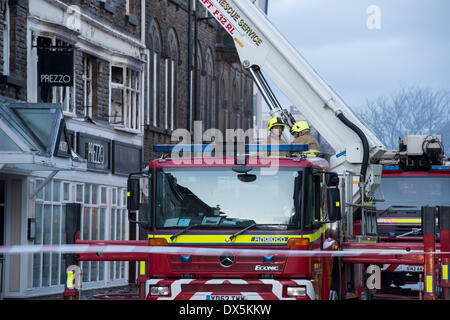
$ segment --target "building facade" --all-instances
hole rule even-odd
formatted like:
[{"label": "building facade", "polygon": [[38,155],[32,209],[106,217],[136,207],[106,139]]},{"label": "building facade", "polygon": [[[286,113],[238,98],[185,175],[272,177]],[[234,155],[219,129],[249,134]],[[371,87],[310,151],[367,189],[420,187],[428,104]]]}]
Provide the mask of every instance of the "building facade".
[{"label": "building facade", "polygon": [[[0,158],[0,245],[65,244],[65,216],[67,204],[81,203],[81,240],[125,240],[137,233],[135,225],[130,225],[126,208],[127,173],[139,171],[157,156],[151,151],[154,144],[170,143],[172,132],[178,128],[192,130],[194,121],[202,121],[204,130],[210,128],[229,129],[251,127],[253,116],[253,84],[249,74],[241,67],[232,42],[197,1],[192,1],[191,41],[188,41],[189,3],[182,0],[0,0]],[[64,289],[65,273],[64,258],[59,254],[35,253],[0,257],[0,298],[24,298],[62,293]],[[128,283],[133,266],[125,262],[82,262],[83,289],[123,285]],[[70,66],[73,75],[71,84],[45,82],[56,78],[44,74],[47,55],[65,52],[71,57]]]},{"label": "building facade", "polygon": [[249,73],[242,68],[232,40],[198,1],[191,1],[191,37],[189,42],[189,0],[147,0],[146,5],[146,38],[147,57],[146,100],[144,131],[144,158],[145,164],[159,155],[152,153],[153,144],[170,143],[174,128],[184,128],[192,132],[194,121],[202,121],[203,131],[215,127],[224,133],[226,129],[240,128],[247,130],[252,126],[253,112],[253,82]]},{"label": "building facade", "polygon": [[[115,240],[129,239],[129,226],[126,205],[126,185],[128,172],[142,169],[143,144],[144,76],[146,68],[144,34],[141,1],[117,1],[23,0],[11,1],[3,0],[1,4],[3,34],[2,41],[2,80],[0,84],[1,103],[28,103],[31,107],[41,106],[33,115],[53,104],[59,106],[67,137],[65,147],[84,160],[85,166],[64,166],[59,156],[41,156],[51,162],[39,168],[35,162],[17,165],[6,159],[5,155],[27,138],[25,133],[8,132],[7,125],[16,130],[14,119],[16,109],[10,107],[12,117],[0,119],[0,124],[10,143],[0,143],[0,189],[2,241],[4,245],[65,244],[65,215],[67,203],[81,203],[81,239],[90,240],[110,239]],[[3,298],[22,298],[59,293],[64,290],[65,276],[64,258],[60,254],[36,253],[3,257],[3,282],[1,288]],[[128,284],[128,262],[82,262],[83,288],[91,288]],[[40,79],[45,50],[52,52],[69,50],[73,58],[73,82],[72,86],[43,85]],[[30,129],[32,138],[52,123],[45,123],[46,118],[42,116],[42,122],[36,123],[25,117],[19,118]],[[28,155],[26,145],[13,152]],[[30,227],[35,233],[30,237]],[[64,146],[60,140],[58,148]],[[57,109],[49,109],[51,114]]]}]

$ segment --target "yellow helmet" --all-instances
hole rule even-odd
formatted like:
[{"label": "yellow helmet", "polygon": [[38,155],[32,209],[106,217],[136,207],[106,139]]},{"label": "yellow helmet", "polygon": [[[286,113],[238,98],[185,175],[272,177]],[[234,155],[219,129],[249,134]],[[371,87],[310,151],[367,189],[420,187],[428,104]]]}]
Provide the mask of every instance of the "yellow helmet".
[{"label": "yellow helmet", "polygon": [[296,132],[302,132],[303,130],[310,129],[310,128],[307,122],[305,121],[302,121],[295,123],[291,129],[291,132],[292,134]]},{"label": "yellow helmet", "polygon": [[280,117],[273,117],[269,122],[268,127],[268,131],[269,131],[275,126],[282,126],[284,130],[285,125]]}]

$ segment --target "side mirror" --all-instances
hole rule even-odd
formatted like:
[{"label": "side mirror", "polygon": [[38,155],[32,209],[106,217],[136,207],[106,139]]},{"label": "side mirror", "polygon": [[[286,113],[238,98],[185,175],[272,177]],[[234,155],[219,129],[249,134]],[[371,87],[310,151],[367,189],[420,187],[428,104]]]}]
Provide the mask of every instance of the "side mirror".
[{"label": "side mirror", "polygon": [[257,176],[252,174],[240,174],[239,176],[238,174],[238,179],[242,182],[252,182],[256,180],[257,178]]},{"label": "side mirror", "polygon": [[327,206],[329,218],[330,222],[333,222],[341,220],[341,209],[340,196],[339,189],[335,188],[328,188],[327,191]]},{"label": "side mirror", "polygon": [[135,211],[139,210],[140,194],[140,185],[139,178],[129,178],[127,184],[127,207],[128,211]]}]

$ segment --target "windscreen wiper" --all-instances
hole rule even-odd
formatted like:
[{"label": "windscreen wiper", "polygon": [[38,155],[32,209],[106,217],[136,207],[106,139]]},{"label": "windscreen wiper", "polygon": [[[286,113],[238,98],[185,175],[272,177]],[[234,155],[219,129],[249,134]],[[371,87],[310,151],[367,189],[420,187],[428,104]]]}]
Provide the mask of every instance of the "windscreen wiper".
[{"label": "windscreen wiper", "polygon": [[213,226],[210,224],[195,224],[190,226],[189,226],[183,229],[177,233],[171,236],[170,238],[172,241],[177,237],[182,234],[193,228],[203,226]]},{"label": "windscreen wiper", "polygon": [[254,223],[235,233],[229,237],[229,241],[231,241],[238,236],[248,230],[254,227],[274,226],[290,226],[287,224],[260,224]]}]

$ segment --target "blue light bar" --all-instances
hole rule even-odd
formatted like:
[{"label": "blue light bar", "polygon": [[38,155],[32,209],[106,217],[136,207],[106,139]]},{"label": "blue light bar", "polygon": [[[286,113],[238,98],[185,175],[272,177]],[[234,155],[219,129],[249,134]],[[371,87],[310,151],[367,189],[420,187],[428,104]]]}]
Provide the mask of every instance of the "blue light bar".
[{"label": "blue light bar", "polygon": [[310,147],[306,144],[294,144],[290,145],[288,144],[270,145],[266,145],[262,144],[260,145],[246,145],[246,151],[278,151],[293,152],[297,152],[308,151]]},{"label": "blue light bar", "polygon": [[385,166],[384,165],[383,170],[396,171],[400,170],[400,167],[395,165],[393,166]]},{"label": "blue light bar", "polygon": [[[253,152],[262,151],[272,151],[295,152],[309,151],[309,146],[305,144],[296,144],[290,145],[286,144],[272,145],[261,145],[254,144],[250,145],[245,145],[245,151],[248,152],[255,151]],[[163,152],[167,153],[174,152],[210,152],[215,149],[215,145],[153,145],[153,152]],[[239,152],[240,147],[238,144],[236,147]]]},{"label": "blue light bar", "polygon": [[153,147],[153,151],[156,152],[164,152],[168,153],[173,152],[203,152],[208,151],[210,152],[214,150],[214,147],[210,145],[154,145]]},{"label": "blue light bar", "polygon": [[450,170],[450,166],[432,165],[434,166],[431,166],[431,169],[434,170]]}]

